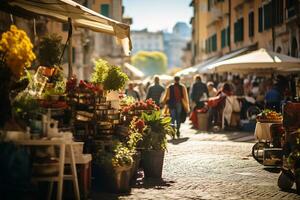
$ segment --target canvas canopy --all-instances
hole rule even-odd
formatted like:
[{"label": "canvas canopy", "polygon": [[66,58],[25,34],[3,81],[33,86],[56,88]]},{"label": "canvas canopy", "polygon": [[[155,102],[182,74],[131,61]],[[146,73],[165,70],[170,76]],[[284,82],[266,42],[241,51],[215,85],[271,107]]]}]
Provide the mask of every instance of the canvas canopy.
[{"label": "canvas canopy", "polygon": [[183,76],[187,75],[192,74],[198,71],[198,68],[194,67],[189,67],[187,68],[186,68],[176,73],[175,72],[175,76]]},{"label": "canvas canopy", "polygon": [[224,72],[228,71],[235,72],[246,72],[271,70],[280,71],[287,71],[291,70],[300,69],[300,59],[299,59],[282,54],[272,52],[262,48],[258,50],[239,56],[226,60],[220,62],[214,63],[208,66],[208,70],[215,72]]},{"label": "canvas canopy", "polygon": [[143,78],[145,75],[143,72],[134,66],[128,63],[124,63],[124,67],[126,67],[130,72],[134,74],[134,76],[138,77],[139,78]]},{"label": "canvas canopy", "polygon": [[72,24],[76,27],[86,28],[90,29],[94,31],[116,36],[118,43],[122,45],[125,55],[129,55],[132,48],[130,37],[130,26],[126,24],[119,22],[101,15],[96,12],[85,7],[71,0],[11,0],[7,0],[4,7],[9,10],[17,10],[17,12],[24,11],[25,13],[36,14],[52,18],[62,22],[68,23],[68,19],[71,18],[72,20]]}]

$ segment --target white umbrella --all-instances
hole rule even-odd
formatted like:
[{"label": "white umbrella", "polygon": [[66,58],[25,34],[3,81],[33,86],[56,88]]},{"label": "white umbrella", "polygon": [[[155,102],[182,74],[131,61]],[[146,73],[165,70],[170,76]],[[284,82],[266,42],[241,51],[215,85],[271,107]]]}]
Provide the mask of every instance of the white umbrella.
[{"label": "white umbrella", "polygon": [[207,67],[210,71],[215,72],[247,72],[256,71],[273,70],[284,71],[282,70],[295,69],[300,68],[300,59],[299,59],[282,54],[272,52],[262,48],[258,50],[239,56],[234,58],[212,64]]},{"label": "white umbrella", "polygon": [[164,74],[162,75],[158,75],[159,79],[162,81],[169,81],[173,80],[173,77],[169,75]]},{"label": "white umbrella", "polygon": [[198,71],[198,68],[196,67],[187,67],[189,68],[184,68],[184,69],[176,73],[175,72],[175,76],[183,76],[188,75],[194,73]]}]

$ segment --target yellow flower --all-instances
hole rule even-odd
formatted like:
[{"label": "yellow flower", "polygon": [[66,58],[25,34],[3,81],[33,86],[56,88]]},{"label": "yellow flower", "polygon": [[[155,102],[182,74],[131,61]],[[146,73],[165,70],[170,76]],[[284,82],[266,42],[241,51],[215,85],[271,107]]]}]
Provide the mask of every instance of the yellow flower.
[{"label": "yellow flower", "polygon": [[0,44],[0,52],[3,52],[5,55],[5,61],[6,63],[10,68],[14,75],[18,78],[24,71],[24,67],[30,67],[30,66],[32,62],[36,57],[33,51],[32,52],[33,46],[33,45],[30,40],[25,31],[18,29],[15,25],[11,25],[10,30],[3,33],[1,37]]}]

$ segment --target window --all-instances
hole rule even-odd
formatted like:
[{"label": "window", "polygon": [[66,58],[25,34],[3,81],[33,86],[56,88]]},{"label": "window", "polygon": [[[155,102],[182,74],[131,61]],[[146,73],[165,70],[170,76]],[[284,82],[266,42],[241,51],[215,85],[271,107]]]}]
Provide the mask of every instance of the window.
[{"label": "window", "polygon": [[229,25],[228,27],[223,29],[221,32],[221,48],[223,48],[227,46],[229,46],[230,40]]},{"label": "window", "polygon": [[211,40],[212,46],[212,51],[217,51],[217,34],[214,34],[211,39],[212,41]]},{"label": "window", "polygon": [[217,34],[214,34],[214,35],[210,37],[207,40],[206,38],[205,45],[205,51],[206,53],[210,53],[216,51],[217,51]]},{"label": "window", "polygon": [[230,26],[228,26],[227,29],[227,44],[229,47],[230,43]]},{"label": "window", "polygon": [[234,42],[238,42],[243,41],[243,18],[241,18],[237,20],[234,24]]},{"label": "window", "polygon": [[259,9],[259,16],[258,21],[259,19],[258,27],[258,31],[261,32],[263,31],[263,10],[261,6]]},{"label": "window", "polygon": [[263,11],[264,25],[264,29],[266,30],[272,27],[272,4],[271,2],[269,3],[264,5],[263,7]]},{"label": "window", "polygon": [[221,32],[221,48],[224,48],[226,45],[226,29],[223,29]]},{"label": "window", "polygon": [[109,17],[109,4],[101,4],[100,7],[100,14],[105,15],[103,16]]},{"label": "window", "polygon": [[249,37],[253,37],[254,35],[254,13],[253,11],[249,13],[248,16],[248,31],[249,31],[248,33]]},{"label": "window", "polygon": [[[68,63],[69,48],[69,46],[67,46],[64,52],[63,59],[63,63]],[[72,63],[75,63],[76,59],[76,51],[75,47],[72,47]]]},{"label": "window", "polygon": [[62,26],[62,30],[65,31],[69,31],[69,24],[67,23],[63,23]]},{"label": "window", "polygon": [[287,17],[290,18],[294,16],[295,16],[296,12],[295,11],[296,1],[294,0],[286,0]]},{"label": "window", "polygon": [[283,11],[284,13],[283,6],[283,1],[281,0],[274,0],[272,1],[273,5],[273,8],[275,9],[272,9],[275,14],[274,19],[275,17],[275,25],[278,25],[283,23]]},{"label": "window", "polygon": [[75,63],[76,59],[76,51],[75,47],[72,47],[72,63]]}]

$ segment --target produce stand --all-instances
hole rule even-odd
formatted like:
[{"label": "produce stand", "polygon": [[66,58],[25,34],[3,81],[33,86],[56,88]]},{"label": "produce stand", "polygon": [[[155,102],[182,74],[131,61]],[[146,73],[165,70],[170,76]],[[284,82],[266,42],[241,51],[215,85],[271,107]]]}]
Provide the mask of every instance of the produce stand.
[{"label": "produce stand", "polygon": [[257,142],[252,148],[252,155],[255,160],[261,164],[268,166],[281,166],[282,162],[282,146],[280,141],[284,131],[282,125],[282,118],[280,114],[270,110],[265,110],[257,116],[257,122],[255,128],[254,135],[257,141]]}]

